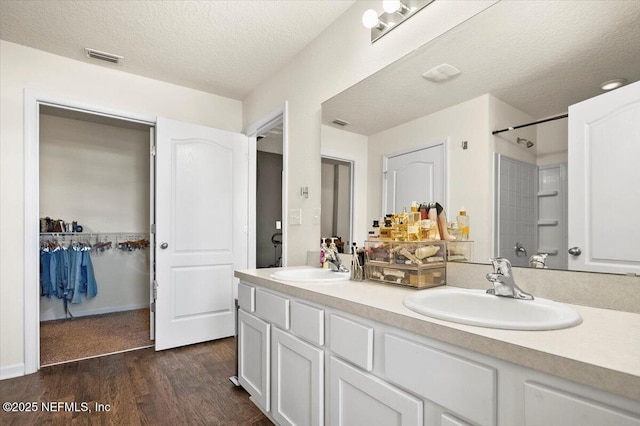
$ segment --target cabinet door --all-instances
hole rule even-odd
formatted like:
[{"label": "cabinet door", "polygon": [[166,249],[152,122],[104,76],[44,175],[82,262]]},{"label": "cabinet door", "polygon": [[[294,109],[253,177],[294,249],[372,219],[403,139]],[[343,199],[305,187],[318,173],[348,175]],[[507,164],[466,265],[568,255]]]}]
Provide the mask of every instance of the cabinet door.
[{"label": "cabinet door", "polygon": [[238,314],[238,374],[239,382],[253,398],[255,402],[268,411],[270,410],[270,376],[269,372],[270,362],[270,325],[256,317],[239,309]]},{"label": "cabinet door", "polygon": [[277,422],[282,425],[301,425],[318,426],[323,424],[324,408],[324,376],[323,351],[310,345],[295,337],[277,328],[272,328],[272,359],[271,363],[272,383],[272,415]]},{"label": "cabinet door", "polygon": [[330,416],[332,425],[352,425],[357,426],[366,425],[370,426],[417,425],[423,425],[423,405],[422,401],[374,376],[370,375],[331,356],[330,361]]}]

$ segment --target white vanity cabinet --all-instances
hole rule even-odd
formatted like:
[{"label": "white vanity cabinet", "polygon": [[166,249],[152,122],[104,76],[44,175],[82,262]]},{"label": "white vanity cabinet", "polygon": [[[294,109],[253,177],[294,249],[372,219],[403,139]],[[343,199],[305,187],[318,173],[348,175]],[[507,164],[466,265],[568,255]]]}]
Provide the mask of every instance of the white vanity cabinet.
[{"label": "white vanity cabinet", "polygon": [[[372,425],[487,426],[518,425],[528,426],[547,425],[578,426],[605,425],[640,426],[640,402],[609,393],[417,334],[376,321],[259,286],[243,283],[243,300],[239,313],[239,377],[241,383],[274,422],[281,425]],[[255,293],[255,313],[251,314],[245,310],[253,307],[252,297]]]},{"label": "white vanity cabinet", "polygon": [[[240,383],[269,417],[280,425],[299,425],[320,426],[324,424],[324,353],[322,349],[315,346],[324,341],[324,312],[320,309],[296,302],[292,305],[288,297],[240,282],[242,290],[239,294],[238,329],[238,373]],[[308,341],[305,341],[285,330],[289,329]],[[253,308],[253,314],[246,311]]]}]

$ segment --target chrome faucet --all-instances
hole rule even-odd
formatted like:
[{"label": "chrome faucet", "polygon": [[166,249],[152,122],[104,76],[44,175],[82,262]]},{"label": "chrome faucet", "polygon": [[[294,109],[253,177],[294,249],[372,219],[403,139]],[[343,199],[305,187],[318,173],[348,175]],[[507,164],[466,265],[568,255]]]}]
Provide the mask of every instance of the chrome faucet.
[{"label": "chrome faucet", "polygon": [[492,258],[491,261],[493,265],[494,272],[486,275],[487,280],[493,283],[494,288],[487,290],[487,293],[503,297],[507,297],[526,300],[534,300],[533,296],[525,292],[516,284],[514,279],[510,261],[505,258]]},{"label": "chrome faucet", "polygon": [[324,249],[325,253],[325,259],[333,266],[332,270],[339,272],[349,272],[349,270],[343,265],[337,250],[335,244],[331,244],[331,245],[328,249]]}]

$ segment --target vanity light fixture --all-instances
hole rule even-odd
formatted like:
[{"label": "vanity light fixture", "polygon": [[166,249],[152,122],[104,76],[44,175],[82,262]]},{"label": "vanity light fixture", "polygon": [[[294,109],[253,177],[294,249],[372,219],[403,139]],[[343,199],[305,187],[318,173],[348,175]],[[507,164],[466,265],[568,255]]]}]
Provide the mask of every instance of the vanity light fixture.
[{"label": "vanity light fixture", "polygon": [[601,89],[605,91],[609,91],[615,89],[616,89],[624,85],[628,82],[626,79],[622,78],[617,78],[619,79],[613,79],[605,82],[600,85]]},{"label": "vanity light fixture", "polygon": [[436,0],[386,0],[382,2],[383,11],[379,16],[377,11],[373,9],[369,9],[364,12],[362,16],[362,22],[365,27],[371,29],[371,43],[373,43],[423,8],[430,4]]}]

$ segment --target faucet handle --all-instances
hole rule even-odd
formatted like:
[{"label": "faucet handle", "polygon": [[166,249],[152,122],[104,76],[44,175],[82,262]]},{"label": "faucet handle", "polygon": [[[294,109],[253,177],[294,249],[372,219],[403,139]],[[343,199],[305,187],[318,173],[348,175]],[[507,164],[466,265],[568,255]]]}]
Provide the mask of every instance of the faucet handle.
[{"label": "faucet handle", "polygon": [[508,277],[512,275],[512,267],[510,261],[506,258],[500,257],[495,258],[491,258],[490,260],[493,264],[494,272]]}]

